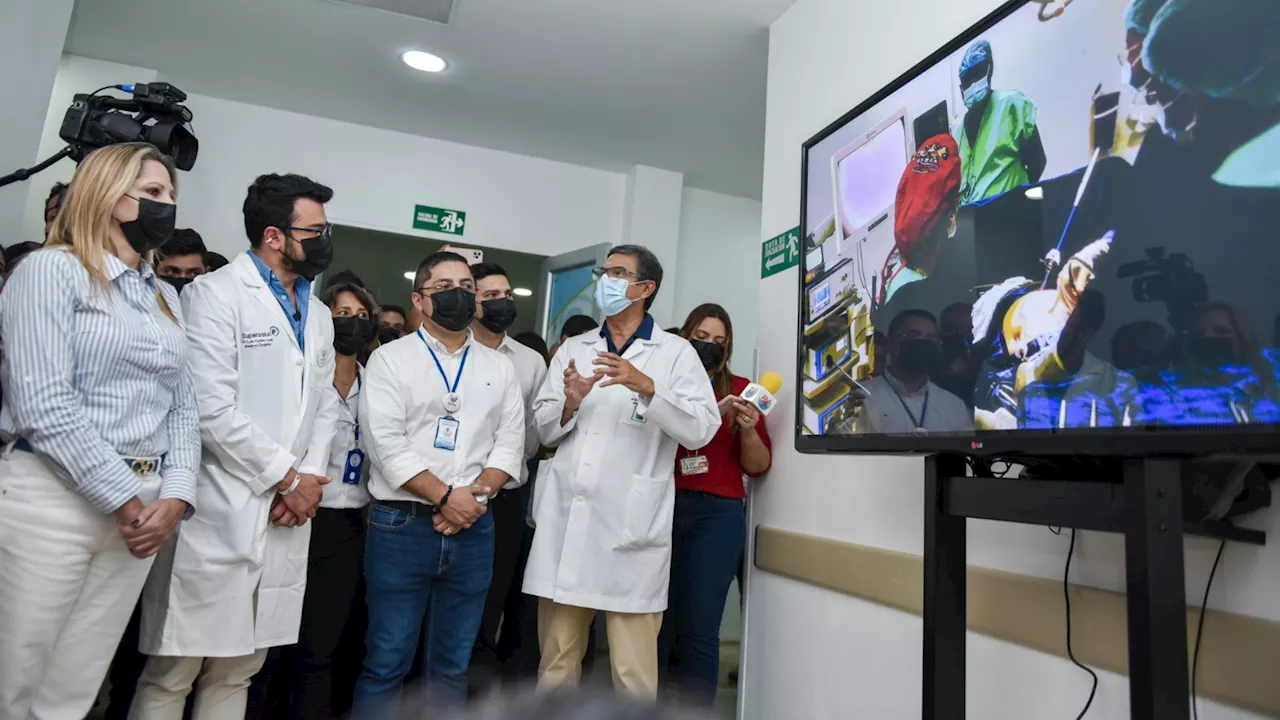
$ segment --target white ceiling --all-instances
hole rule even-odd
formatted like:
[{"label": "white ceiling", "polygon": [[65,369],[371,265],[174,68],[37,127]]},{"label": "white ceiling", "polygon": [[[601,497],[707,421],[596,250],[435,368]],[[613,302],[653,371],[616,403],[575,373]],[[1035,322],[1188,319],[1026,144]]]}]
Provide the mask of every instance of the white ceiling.
[{"label": "white ceiling", "polygon": [[[761,193],[768,39],[767,29],[795,0],[456,0],[451,24],[444,26],[376,10],[318,0],[79,0],[67,39],[67,53],[152,68],[186,91],[464,143],[618,171],[640,164],[681,172],[690,186],[755,198]],[[409,70],[398,58],[405,49],[424,49],[444,56],[451,64],[446,74],[428,75]]]}]

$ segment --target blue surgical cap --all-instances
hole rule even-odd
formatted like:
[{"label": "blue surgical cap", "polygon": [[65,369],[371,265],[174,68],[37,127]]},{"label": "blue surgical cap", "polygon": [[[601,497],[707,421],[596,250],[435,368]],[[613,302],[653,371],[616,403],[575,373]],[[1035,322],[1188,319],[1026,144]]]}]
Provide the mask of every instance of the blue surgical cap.
[{"label": "blue surgical cap", "polygon": [[1131,0],[1125,14],[1125,22],[1126,28],[1144,35],[1148,33],[1152,22],[1156,14],[1165,4],[1167,0]]},{"label": "blue surgical cap", "polygon": [[959,71],[960,76],[964,77],[968,71],[984,63],[990,64],[992,60],[992,49],[990,43],[985,40],[979,40],[971,45],[966,51],[962,60]]},{"label": "blue surgical cap", "polygon": [[1143,62],[1150,72],[1172,88],[1197,92],[1212,98],[1241,100],[1260,108],[1270,108],[1280,103],[1280,44],[1275,41],[1276,28],[1280,26],[1280,0],[1169,0],[1156,14],[1144,45]]}]

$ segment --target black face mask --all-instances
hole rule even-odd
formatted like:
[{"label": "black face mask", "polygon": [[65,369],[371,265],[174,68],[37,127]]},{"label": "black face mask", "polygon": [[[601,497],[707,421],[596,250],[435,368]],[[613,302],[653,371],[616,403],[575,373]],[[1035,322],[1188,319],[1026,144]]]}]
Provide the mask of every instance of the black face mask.
[{"label": "black face mask", "polygon": [[184,288],[195,280],[192,278],[183,278],[161,277],[160,279],[169,284],[176,289],[179,294],[181,294]]},{"label": "black face mask", "polygon": [[374,335],[372,323],[367,318],[347,316],[349,317],[333,317],[334,333],[334,340],[333,344],[336,352],[341,355],[348,356],[356,355],[370,342]]},{"label": "black face mask", "polygon": [[724,363],[724,347],[718,344],[697,340],[690,340],[691,344],[697,353],[704,368],[709,371],[719,368]]},{"label": "black face mask", "polygon": [[941,347],[938,342],[924,338],[915,338],[901,341],[898,355],[895,359],[896,364],[900,366],[902,370],[911,375],[925,375],[933,373],[938,367],[942,358]]},{"label": "black face mask", "polygon": [[460,287],[456,287],[449,290],[440,292],[430,296],[433,309],[431,320],[445,329],[452,332],[459,332],[465,330],[475,316],[475,293]]},{"label": "black face mask", "polygon": [[949,361],[957,359],[961,359],[968,360],[970,355],[970,347],[968,339],[965,335],[957,334],[945,334],[941,336],[942,352],[944,357]]},{"label": "black face mask", "polygon": [[305,259],[296,259],[285,254],[289,269],[310,282],[329,267],[333,259],[333,246],[331,230],[327,229],[315,237],[300,241],[295,240],[286,232],[286,242],[292,241],[298,244],[305,255]]},{"label": "black face mask", "polygon": [[387,327],[379,330],[377,334],[380,345],[385,345],[398,339],[401,337],[401,331],[393,327]]},{"label": "black face mask", "polygon": [[479,323],[488,330],[496,334],[502,334],[513,324],[517,316],[515,301],[507,297],[482,301],[483,317],[479,318]]},{"label": "black face mask", "polygon": [[176,220],[176,204],[165,203],[143,198],[134,198],[138,204],[138,217],[134,220],[120,223],[122,232],[132,248],[141,255],[158,248],[168,241],[174,232]]}]

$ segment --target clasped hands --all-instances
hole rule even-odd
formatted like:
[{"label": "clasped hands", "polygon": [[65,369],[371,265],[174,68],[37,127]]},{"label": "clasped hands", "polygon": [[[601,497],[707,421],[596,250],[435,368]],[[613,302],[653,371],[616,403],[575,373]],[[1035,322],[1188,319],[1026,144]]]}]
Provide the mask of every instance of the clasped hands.
[{"label": "clasped hands", "polygon": [[[276,486],[277,494],[274,498],[270,510],[269,517],[272,524],[279,527],[299,527],[315,516],[323,495],[323,486],[330,482],[330,478],[307,473],[300,473],[291,469],[284,479]],[[282,493],[292,486],[295,478],[299,481],[293,491],[286,495]]]},{"label": "clasped hands", "polygon": [[447,501],[432,518],[435,531],[447,536],[453,536],[469,528],[487,512],[487,505],[479,500],[483,498],[489,498],[490,489],[482,485],[472,485],[463,487],[457,487],[450,493]]},{"label": "clasped hands", "polygon": [[118,529],[130,552],[135,557],[141,559],[155,555],[171,537],[189,507],[185,501],[172,498],[160,498],[146,506],[136,495],[112,513],[118,523]]}]

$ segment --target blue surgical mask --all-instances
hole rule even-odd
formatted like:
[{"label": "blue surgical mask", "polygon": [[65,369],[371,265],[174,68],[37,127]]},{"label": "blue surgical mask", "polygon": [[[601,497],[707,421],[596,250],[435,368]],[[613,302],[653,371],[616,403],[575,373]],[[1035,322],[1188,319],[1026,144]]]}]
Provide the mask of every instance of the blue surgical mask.
[{"label": "blue surgical mask", "polygon": [[963,101],[967,108],[971,108],[976,105],[987,99],[990,94],[990,77],[985,77],[973,83],[973,84],[963,91]]},{"label": "blue surgical mask", "polygon": [[596,282],[594,294],[596,305],[606,317],[611,317],[627,309],[634,301],[627,297],[627,290],[631,284],[624,279],[611,277],[603,274]]}]

